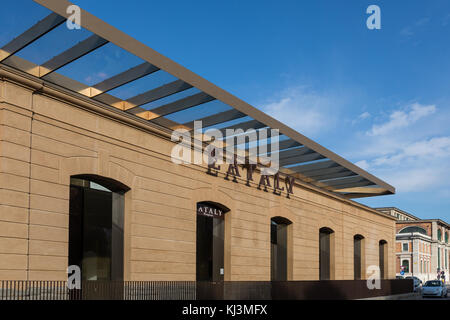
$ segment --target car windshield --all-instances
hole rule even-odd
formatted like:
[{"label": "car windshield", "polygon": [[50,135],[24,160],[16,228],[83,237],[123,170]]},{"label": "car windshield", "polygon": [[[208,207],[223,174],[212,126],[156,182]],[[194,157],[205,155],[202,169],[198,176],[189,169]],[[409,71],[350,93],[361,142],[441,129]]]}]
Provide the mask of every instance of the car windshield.
[{"label": "car windshield", "polygon": [[427,281],[425,284],[426,287],[437,287],[441,286],[441,282],[439,281]]}]

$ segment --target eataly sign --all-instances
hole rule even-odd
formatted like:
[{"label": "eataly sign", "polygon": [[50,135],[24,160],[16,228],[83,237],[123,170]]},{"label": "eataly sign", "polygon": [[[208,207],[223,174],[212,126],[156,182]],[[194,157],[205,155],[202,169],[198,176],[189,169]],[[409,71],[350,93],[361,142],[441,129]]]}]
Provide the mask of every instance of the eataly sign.
[{"label": "eataly sign", "polygon": [[[261,173],[257,189],[266,191],[267,193],[269,188],[272,189],[274,194],[281,195],[286,190],[287,199],[293,193],[293,189],[295,182],[295,177],[287,175],[284,175],[285,188],[280,185],[280,172],[277,170],[275,174],[271,175]],[[237,183],[237,177],[241,178],[240,168],[246,171],[246,185],[250,187],[250,181],[254,181],[253,174],[260,165],[254,164],[249,164],[247,160],[245,164],[238,164],[236,154],[233,162],[228,164],[227,172],[224,179],[229,181],[231,177],[233,182]],[[208,167],[207,174],[217,177],[222,166],[216,164],[217,161],[214,158],[214,151],[211,155],[210,161],[208,161]],[[265,167],[261,167],[261,169],[268,169]],[[272,179],[273,185],[270,183]]]}]

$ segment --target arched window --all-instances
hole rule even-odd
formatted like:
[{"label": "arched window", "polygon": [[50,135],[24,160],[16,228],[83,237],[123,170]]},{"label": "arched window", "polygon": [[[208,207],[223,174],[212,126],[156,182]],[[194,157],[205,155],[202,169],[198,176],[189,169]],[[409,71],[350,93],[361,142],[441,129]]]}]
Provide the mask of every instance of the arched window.
[{"label": "arched window", "polygon": [[83,280],[123,280],[123,268],[124,262],[123,255],[124,199],[124,194],[130,189],[119,182],[103,177],[92,175],[80,175],[71,177],[69,209],[69,265],[76,265],[81,268]]},{"label": "arched window", "polygon": [[437,232],[437,237],[440,242],[442,238],[442,234],[441,229],[438,229]]},{"label": "arched window", "polygon": [[448,243],[448,233],[446,230],[445,235],[445,243]]},{"label": "arched window", "polygon": [[380,275],[381,279],[385,279],[387,278],[388,270],[388,256],[387,241],[383,240],[379,240],[379,261]]},{"label": "arched window", "polygon": [[401,233],[420,233],[426,235],[427,235],[427,231],[423,228],[415,226],[409,226],[411,227],[406,227],[398,232]]},{"label": "arched window", "polygon": [[334,279],[334,232],[331,228],[324,227],[319,230],[319,280],[330,280]]},{"label": "arched window", "polygon": [[280,217],[275,217],[271,219],[271,281],[287,281],[288,279],[288,229],[292,222],[286,218]]},{"label": "arched window", "polygon": [[362,235],[356,234],[358,235],[355,235],[353,240],[354,244],[354,279],[359,281],[362,277],[362,271],[365,270],[364,263],[365,262],[364,255],[364,238]]}]

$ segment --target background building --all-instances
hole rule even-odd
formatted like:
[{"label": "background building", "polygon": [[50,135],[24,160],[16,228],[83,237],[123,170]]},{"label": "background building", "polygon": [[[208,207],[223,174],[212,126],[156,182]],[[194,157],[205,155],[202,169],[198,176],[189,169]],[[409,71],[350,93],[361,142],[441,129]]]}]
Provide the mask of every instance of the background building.
[{"label": "background building", "polygon": [[399,209],[390,207],[391,208],[377,208],[378,211],[388,213],[397,218],[396,229],[396,274],[400,275],[402,265],[405,272],[404,276],[416,276],[423,281],[436,279],[438,271],[440,272],[444,271],[446,283],[449,281],[450,249],[449,238],[450,226],[444,221],[437,219],[429,219],[423,220]]}]

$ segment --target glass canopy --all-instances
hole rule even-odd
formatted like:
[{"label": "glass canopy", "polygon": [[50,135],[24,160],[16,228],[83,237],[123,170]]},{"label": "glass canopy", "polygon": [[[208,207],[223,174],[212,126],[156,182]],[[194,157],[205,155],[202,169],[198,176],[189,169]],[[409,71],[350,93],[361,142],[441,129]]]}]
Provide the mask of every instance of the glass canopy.
[{"label": "glass canopy", "polygon": [[[0,14],[0,67],[6,66],[20,71],[93,100],[98,103],[119,109],[123,112],[147,121],[151,125],[157,125],[172,130],[179,127],[194,130],[193,122],[201,119],[203,123],[203,131],[213,127],[222,130],[229,128],[255,129],[272,128],[281,131],[278,156],[282,174],[290,174],[305,182],[326,190],[351,198],[395,193],[395,189],[391,186],[290,128],[212,84],[195,74],[117,30],[99,19],[82,10],[81,29],[70,30],[66,25],[67,7],[72,4],[65,0],[17,0],[4,2]],[[245,142],[237,148],[247,149],[252,146]],[[257,143],[270,144],[270,138]]]}]

